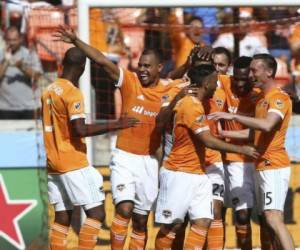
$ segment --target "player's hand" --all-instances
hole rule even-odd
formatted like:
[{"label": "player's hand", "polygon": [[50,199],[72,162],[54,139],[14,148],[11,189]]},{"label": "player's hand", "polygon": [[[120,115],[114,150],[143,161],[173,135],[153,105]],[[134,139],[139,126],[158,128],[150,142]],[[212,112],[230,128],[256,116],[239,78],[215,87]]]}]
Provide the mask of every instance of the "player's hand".
[{"label": "player's hand", "polygon": [[133,127],[141,122],[137,119],[136,118],[125,115],[124,115],[122,116],[121,116],[117,122],[117,128],[119,129]]},{"label": "player's hand", "polygon": [[74,42],[77,38],[77,36],[75,32],[71,27],[67,26],[61,26],[61,24],[57,30],[57,33],[55,33],[54,32],[53,37],[57,38],[53,41],[62,41],[66,43],[74,43]]},{"label": "player's hand", "polygon": [[212,113],[208,115],[208,120],[213,120],[217,121],[222,119],[225,120],[234,120],[234,116],[235,118],[234,114],[223,112],[214,112],[216,113]]},{"label": "player's hand", "polygon": [[197,56],[201,61],[210,62],[212,57],[213,48],[210,46],[204,46],[206,47],[202,47],[197,53]]},{"label": "player's hand", "polygon": [[258,159],[260,155],[259,153],[254,147],[245,145],[243,146],[241,146],[241,153],[245,155],[249,156],[255,159]]},{"label": "player's hand", "polygon": [[200,51],[201,47],[199,44],[196,44],[190,52],[190,53],[187,59],[186,63],[188,66],[192,66],[193,62],[193,58],[197,57],[198,52]]}]

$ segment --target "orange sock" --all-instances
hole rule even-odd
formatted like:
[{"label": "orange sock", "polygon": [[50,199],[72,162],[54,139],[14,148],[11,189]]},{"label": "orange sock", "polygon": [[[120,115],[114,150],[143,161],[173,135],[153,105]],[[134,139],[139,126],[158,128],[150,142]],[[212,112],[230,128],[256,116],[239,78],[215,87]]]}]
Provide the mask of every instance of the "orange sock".
[{"label": "orange sock", "polygon": [[131,237],[129,245],[129,250],[141,250],[145,249],[145,248],[147,241],[147,233],[145,232],[139,232],[135,230],[133,230],[131,234]]},{"label": "orange sock", "polygon": [[66,250],[67,248],[67,237],[69,229],[69,227],[56,223],[54,223],[51,228],[50,241],[50,249],[53,250]]},{"label": "orange sock", "polygon": [[213,220],[211,223],[209,230],[208,228],[207,241],[207,249],[210,250],[216,250],[223,249],[224,241],[224,232],[223,221],[221,220]]},{"label": "orange sock", "polygon": [[158,233],[157,234],[155,241],[155,250],[171,250],[172,244],[175,238],[175,233],[171,232],[167,233],[165,233],[160,229]]},{"label": "orange sock", "polygon": [[191,250],[202,249],[206,240],[207,232],[208,229],[207,228],[195,225],[192,225],[188,234],[184,247],[185,250]]},{"label": "orange sock", "polygon": [[123,217],[117,214],[116,214],[112,222],[110,233],[111,241],[111,249],[114,250],[122,250],[124,246],[128,229],[129,219]]},{"label": "orange sock", "polygon": [[79,235],[79,244],[78,249],[81,250],[92,250],[96,246],[98,234],[100,230],[101,225],[100,221],[94,220],[96,219],[87,218],[81,228]]},{"label": "orange sock", "polygon": [[242,249],[252,249],[252,234],[251,225],[249,224],[247,225],[236,225],[236,233],[239,247]]}]

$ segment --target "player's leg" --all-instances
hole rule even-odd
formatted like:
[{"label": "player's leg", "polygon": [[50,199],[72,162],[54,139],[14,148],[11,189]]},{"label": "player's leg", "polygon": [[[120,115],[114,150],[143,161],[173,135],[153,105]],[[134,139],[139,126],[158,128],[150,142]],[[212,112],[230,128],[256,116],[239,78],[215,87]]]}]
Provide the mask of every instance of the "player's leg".
[{"label": "player's leg", "polygon": [[261,204],[264,218],[268,227],[270,227],[279,243],[282,249],[286,250],[295,249],[293,240],[284,222],[283,215],[284,203],[286,198],[290,176],[290,166],[285,168],[268,170],[261,171],[257,171],[259,186],[259,190],[261,199],[259,201]]},{"label": "player's leg", "polygon": [[213,201],[212,192],[207,192],[207,190],[212,190],[212,185],[210,179],[205,175],[199,175],[197,179],[198,179],[198,185],[195,185],[196,188],[193,191],[193,196],[188,209],[188,213],[191,221],[191,227],[188,234],[184,245],[184,249],[189,250],[203,249],[205,242],[207,238],[207,233],[213,218]]},{"label": "player's leg", "polygon": [[174,239],[171,250],[183,250],[185,237],[186,228],[187,228],[189,222],[189,218],[188,215],[186,215],[184,221],[184,222],[178,230],[177,230],[175,239]]},{"label": "player's leg", "polygon": [[86,213],[87,217],[80,229],[79,238],[79,242],[78,249],[94,249],[97,242],[98,234],[100,230],[101,224],[105,217],[105,214],[103,204],[105,197],[103,190],[103,178],[100,174],[94,167],[89,166],[84,168],[68,172],[69,173],[64,174],[64,181],[69,198],[74,206],[82,206]]},{"label": "player's leg", "polygon": [[222,216],[222,212],[224,196],[224,171],[222,162],[218,162],[206,168],[206,173],[211,181],[213,186],[212,192],[213,198],[213,210],[214,218],[210,225],[208,232],[207,241],[207,249],[223,249],[224,243],[224,230]]},{"label": "player's leg", "polygon": [[115,215],[113,219],[110,231],[111,243],[111,249],[116,250],[123,250],[127,235],[128,227],[133,212],[136,189],[135,187],[134,166],[142,164],[139,158],[134,155],[118,149],[114,149],[112,157],[110,164],[111,174],[111,180],[113,200],[115,205]]},{"label": "player's leg", "polygon": [[[81,227],[79,235],[79,240],[78,249],[86,249],[84,250],[93,249],[96,245],[97,241],[99,232],[102,224],[105,218],[105,212],[103,203],[105,198],[103,190],[103,179],[99,172],[94,167],[89,167],[81,170],[82,181],[80,180],[81,191],[85,198],[81,198],[79,201],[74,198],[74,202],[80,202],[85,212],[87,217]],[[76,196],[79,196],[78,191]]]},{"label": "player's leg", "polygon": [[65,189],[64,184],[61,180],[61,175],[48,175],[48,191],[49,201],[54,207],[55,213],[54,222],[51,226],[49,240],[51,250],[67,250],[67,236],[69,231],[69,227],[71,223],[71,219],[73,206],[71,202],[68,197],[67,193]]},{"label": "player's leg", "polygon": [[151,156],[138,156],[143,164],[136,165],[134,173],[136,195],[135,193],[134,207],[132,217],[132,227],[133,229],[131,234],[129,246],[129,250],[138,250],[146,248],[147,238],[147,226],[148,218],[149,214],[153,207],[157,197],[158,191],[158,162],[155,157]]},{"label": "player's leg", "polygon": [[253,163],[235,162],[230,162],[227,167],[229,180],[229,187],[231,194],[231,200],[232,206],[235,212],[236,224],[235,223],[236,230],[236,234],[239,247],[243,250],[248,250],[252,249],[252,233],[250,217],[251,219],[251,210],[254,204],[254,167]]},{"label": "player's leg", "polygon": [[155,222],[162,224],[158,233],[156,237],[155,244],[155,250],[169,249],[173,249],[172,246],[175,239],[176,233],[181,230],[185,217],[191,204],[192,199],[194,195],[195,190],[200,186],[197,183],[197,175],[190,174],[177,171],[172,171],[162,167],[160,170],[159,178],[160,180],[160,188],[157,200],[157,205],[155,213]]}]

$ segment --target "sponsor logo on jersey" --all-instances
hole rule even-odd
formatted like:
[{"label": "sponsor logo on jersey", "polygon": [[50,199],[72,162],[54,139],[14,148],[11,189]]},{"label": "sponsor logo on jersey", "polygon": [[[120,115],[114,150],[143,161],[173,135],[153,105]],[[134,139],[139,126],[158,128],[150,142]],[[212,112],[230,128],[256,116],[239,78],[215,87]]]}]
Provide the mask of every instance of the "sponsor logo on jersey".
[{"label": "sponsor logo on jersey", "polygon": [[151,117],[156,117],[158,113],[153,111],[145,110],[146,109],[142,106],[134,106],[132,109],[133,112],[143,115]]}]

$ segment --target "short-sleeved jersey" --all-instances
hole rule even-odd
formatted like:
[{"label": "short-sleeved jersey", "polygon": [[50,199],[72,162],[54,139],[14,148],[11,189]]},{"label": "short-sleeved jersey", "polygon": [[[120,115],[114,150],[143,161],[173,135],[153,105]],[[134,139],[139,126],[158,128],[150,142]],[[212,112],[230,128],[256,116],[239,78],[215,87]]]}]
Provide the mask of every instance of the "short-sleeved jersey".
[{"label": "short-sleeved jersey", "polygon": [[[220,78],[221,85],[224,90],[226,98],[226,104],[225,106],[226,112],[238,114],[246,116],[254,116],[256,104],[260,94],[258,89],[254,89],[247,95],[243,97],[238,97],[233,93],[232,88],[232,78],[226,75],[222,75],[218,77]],[[254,160],[242,154],[232,153],[225,153],[225,160],[229,161],[240,162],[250,162]],[[224,129],[229,131],[246,129],[247,127],[236,121],[224,121]],[[250,142],[244,142],[240,140],[228,139],[227,141],[234,144],[239,145],[243,145]]]},{"label": "short-sleeved jersey", "polygon": [[88,166],[88,162],[87,160],[85,138],[73,137],[72,138],[70,122],[75,119],[81,118],[85,118],[83,97],[81,91],[66,79],[58,79],[47,87],[42,96],[42,114],[44,134],[44,140],[47,157],[47,165],[49,173],[63,173]]},{"label": "short-sleeved jersey", "polygon": [[279,88],[275,88],[270,91],[263,97],[259,99],[256,107],[255,116],[257,118],[265,118],[268,112],[273,112],[277,114],[281,117],[281,121],[273,130],[269,132],[255,131],[255,145],[257,149],[261,154],[261,156],[256,162],[256,166],[257,170],[263,170],[280,168],[290,166],[290,161],[288,155],[285,148],[285,138],[292,112],[292,104],[289,96]]},{"label": "short-sleeved jersey", "polygon": [[[224,110],[225,100],[225,93],[223,89],[219,87],[218,87],[215,92],[213,98],[212,98],[206,102],[203,102],[204,108],[207,115],[211,113],[222,111]],[[220,152],[219,151],[208,148],[206,148],[205,155],[205,166],[209,166],[217,162],[222,162],[222,157]],[[212,135],[217,136],[218,133],[217,122],[212,120],[208,120],[210,131]]]},{"label": "short-sleeved jersey", "polygon": [[209,129],[208,123],[205,114],[204,108],[201,102],[194,97],[187,95],[177,103],[174,109],[173,133],[172,134],[173,139],[171,151],[164,161],[163,166],[169,170],[178,171],[196,174],[204,174],[205,158],[205,146],[196,140],[195,135]]},{"label": "short-sleeved jersey", "polygon": [[120,88],[122,99],[122,113],[137,118],[141,123],[133,127],[121,130],[118,132],[117,143],[117,148],[124,150],[124,151],[140,155],[153,155],[160,145],[161,139],[161,134],[155,128],[155,119],[168,92],[182,82],[182,80],[165,80],[161,79],[155,87],[143,87],[140,82],[136,74],[126,70],[120,69],[120,79],[116,86]]}]

